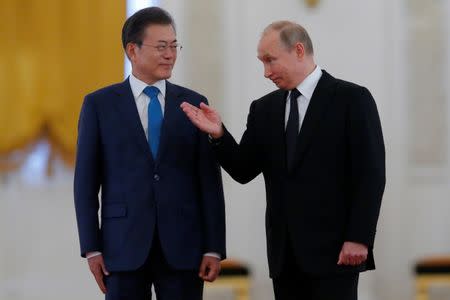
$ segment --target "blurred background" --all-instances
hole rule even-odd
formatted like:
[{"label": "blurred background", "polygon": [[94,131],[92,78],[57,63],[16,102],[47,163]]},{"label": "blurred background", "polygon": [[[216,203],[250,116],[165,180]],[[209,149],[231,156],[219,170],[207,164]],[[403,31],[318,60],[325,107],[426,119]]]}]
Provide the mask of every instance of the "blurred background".
[{"label": "blurred background", "polygon": [[[221,113],[228,128],[237,139],[243,134],[250,102],[275,89],[274,85],[263,77],[263,67],[256,57],[256,47],[262,29],[274,20],[287,19],[300,23],[309,31],[315,48],[316,62],[334,76],[368,87],[376,100],[382,122],[387,152],[387,184],[374,248],[377,271],[361,274],[360,300],[412,300],[415,294],[414,267],[418,259],[429,256],[450,254],[450,184],[450,87],[450,3],[445,0],[283,0],[271,1],[249,0],[210,1],[206,0],[167,1],[49,0],[0,0],[0,300],[47,299],[103,299],[84,260],[80,258],[73,205],[72,186],[77,120],[84,95],[103,86],[122,81],[129,73],[120,42],[121,28],[126,16],[143,7],[159,4],[175,17],[178,39],[183,46],[171,81],[194,89],[204,94]],[[245,186],[236,183],[224,172],[227,221],[227,247],[229,255],[247,264],[251,271],[251,299],[265,300],[273,299],[272,286],[268,275],[264,227],[265,193],[261,176]],[[208,292],[207,299],[216,299],[213,293]]]}]

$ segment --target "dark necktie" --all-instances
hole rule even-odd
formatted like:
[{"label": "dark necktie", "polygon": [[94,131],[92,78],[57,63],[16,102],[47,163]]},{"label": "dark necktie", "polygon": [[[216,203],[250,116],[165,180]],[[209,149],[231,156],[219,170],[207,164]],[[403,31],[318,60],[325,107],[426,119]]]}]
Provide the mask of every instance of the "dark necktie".
[{"label": "dark necktie", "polygon": [[152,86],[147,86],[143,91],[150,99],[148,107],[148,142],[154,159],[156,159],[158,151],[160,139],[161,127],[163,116],[161,106],[157,96],[159,93],[159,88]]},{"label": "dark necktie", "polygon": [[301,94],[297,89],[293,89],[290,94],[290,111],[286,128],[286,150],[287,166],[289,171],[293,169],[297,139],[299,131],[299,117],[298,104],[297,99]]}]

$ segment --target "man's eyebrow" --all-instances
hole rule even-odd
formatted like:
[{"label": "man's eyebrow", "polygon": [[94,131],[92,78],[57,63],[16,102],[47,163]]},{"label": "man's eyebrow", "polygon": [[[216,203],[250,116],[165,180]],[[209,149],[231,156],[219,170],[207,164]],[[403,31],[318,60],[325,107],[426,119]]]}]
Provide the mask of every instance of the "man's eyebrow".
[{"label": "man's eyebrow", "polygon": [[170,41],[162,40],[158,40],[158,43],[172,44],[177,42],[176,38],[175,40]]}]

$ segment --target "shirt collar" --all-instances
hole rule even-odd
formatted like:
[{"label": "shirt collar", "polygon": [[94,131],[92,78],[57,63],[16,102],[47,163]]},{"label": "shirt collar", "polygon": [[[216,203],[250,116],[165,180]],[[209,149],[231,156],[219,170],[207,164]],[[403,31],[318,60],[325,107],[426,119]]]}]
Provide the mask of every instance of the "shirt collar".
[{"label": "shirt collar", "polygon": [[[141,94],[142,94],[145,87],[149,86],[148,84],[135,77],[133,74],[130,74],[129,79],[130,84],[133,95],[136,101]],[[165,98],[166,88],[166,80],[159,80],[150,86],[154,86],[158,88],[163,97],[164,98]]]},{"label": "shirt collar", "polygon": [[301,94],[309,100],[310,100],[317,85],[322,75],[322,71],[320,67],[316,66],[313,72],[308,75],[297,87],[297,88]]}]

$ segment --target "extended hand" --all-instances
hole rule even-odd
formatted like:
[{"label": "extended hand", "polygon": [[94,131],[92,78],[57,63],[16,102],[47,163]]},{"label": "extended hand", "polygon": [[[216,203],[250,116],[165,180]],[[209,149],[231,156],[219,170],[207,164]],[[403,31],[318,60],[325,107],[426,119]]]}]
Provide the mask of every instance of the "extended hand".
[{"label": "extended hand", "polygon": [[203,256],[203,258],[200,267],[199,277],[203,279],[205,281],[212,282],[218,277],[220,270],[221,266],[220,265],[220,261],[218,258],[209,256]]},{"label": "extended hand", "polygon": [[366,261],[368,253],[368,249],[366,245],[358,243],[346,241],[343,245],[339,255],[338,265],[348,265],[355,266],[360,264]]},{"label": "extended hand", "polygon": [[200,104],[200,109],[186,102],[181,103],[181,107],[187,116],[191,121],[194,125],[204,132],[209,133],[214,139],[220,138],[223,134],[222,122],[219,114],[213,109],[207,105],[203,103]]},{"label": "extended hand", "polygon": [[89,267],[91,272],[94,276],[97,283],[101,291],[105,294],[106,292],[106,287],[104,281],[104,275],[109,275],[109,273],[106,269],[102,255],[98,255],[90,258],[88,260]]}]

